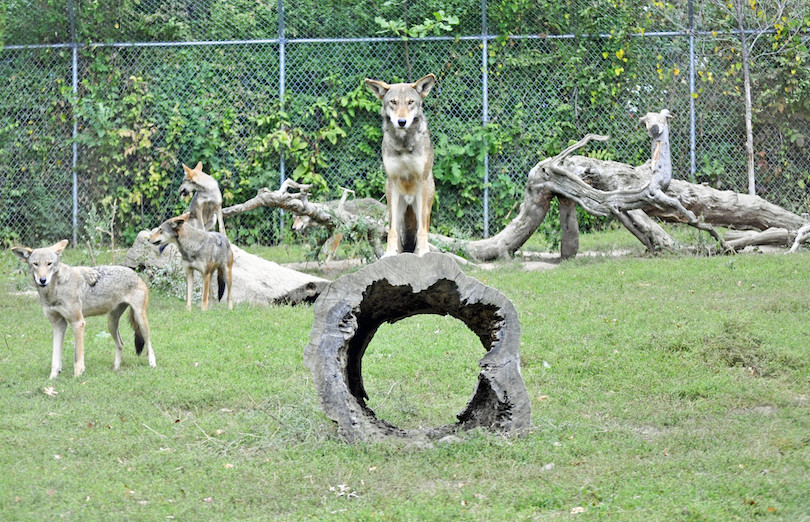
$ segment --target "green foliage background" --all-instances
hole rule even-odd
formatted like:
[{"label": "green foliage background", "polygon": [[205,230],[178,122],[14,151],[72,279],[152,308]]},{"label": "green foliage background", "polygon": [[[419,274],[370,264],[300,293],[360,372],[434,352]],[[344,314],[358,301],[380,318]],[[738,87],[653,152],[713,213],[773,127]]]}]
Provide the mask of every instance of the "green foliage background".
[{"label": "green foliage background", "polygon": [[[202,161],[207,171],[219,180],[227,204],[243,202],[262,187],[278,188],[283,157],[286,175],[315,185],[317,198],[337,198],[341,187],[354,189],[358,197],[383,197],[378,102],[363,86],[364,77],[409,81],[429,72],[438,75],[437,87],[425,102],[436,149],[435,175],[439,189],[433,224],[438,232],[469,237],[483,233],[484,162],[488,160],[491,233],[497,232],[517,211],[527,171],[540,159],[557,152],[589,131],[612,135],[610,143],[589,153],[632,164],[643,163],[648,152],[645,135],[635,125],[638,115],[666,107],[673,111],[673,150],[678,177],[690,178],[687,7],[686,2],[493,0],[486,3],[489,122],[482,120],[482,16],[479,3],[460,2],[309,0],[285,4],[282,18],[276,2],[238,0],[76,1],[72,24],[67,0],[0,1],[0,83],[5,94],[0,101],[0,240],[4,243],[54,240],[71,235],[72,145],[76,142],[80,223],[92,206],[109,215],[115,203],[117,231],[125,242],[187,206],[177,195],[182,163]],[[759,188],[763,197],[797,212],[808,210],[810,106],[807,39],[790,31],[809,26],[805,14],[787,18],[759,41],[764,51],[790,41],[780,52],[763,56],[754,63],[755,122]],[[695,27],[716,29],[699,37],[697,52],[697,169],[693,180],[744,192],[744,147],[739,49],[730,33],[736,24],[719,5],[700,4]],[[240,216],[228,230],[238,243],[275,243],[285,238],[285,223],[280,214],[267,210]],[[70,67],[73,41],[77,41],[78,93],[72,93]],[[284,100],[280,99],[280,45],[284,43]],[[763,21],[754,7],[746,24],[759,27]],[[582,216],[586,228],[604,223]],[[71,138],[74,119],[79,133]]]}]

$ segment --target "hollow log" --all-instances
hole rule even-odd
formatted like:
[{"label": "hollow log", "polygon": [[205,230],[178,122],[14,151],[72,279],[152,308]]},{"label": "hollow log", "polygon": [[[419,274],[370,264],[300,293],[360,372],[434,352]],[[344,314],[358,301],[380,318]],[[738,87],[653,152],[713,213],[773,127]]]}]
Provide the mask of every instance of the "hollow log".
[{"label": "hollow log", "polygon": [[[457,430],[484,427],[512,433],[521,433],[530,426],[530,402],[520,371],[520,325],[516,310],[506,296],[461,272],[454,259],[446,254],[428,253],[421,257],[411,254],[386,257],[356,272],[338,278],[319,297],[314,306],[314,320],[309,343],[304,351],[304,363],[311,371],[321,407],[327,416],[337,423],[339,432],[347,441],[378,440],[392,437],[420,441],[436,440]],[[422,430],[401,429],[378,417],[366,404],[367,395],[361,374],[363,356],[379,326],[419,314],[449,315],[460,320],[478,336],[486,352],[479,362],[481,370],[473,395],[464,410],[457,415],[458,424]]]}]

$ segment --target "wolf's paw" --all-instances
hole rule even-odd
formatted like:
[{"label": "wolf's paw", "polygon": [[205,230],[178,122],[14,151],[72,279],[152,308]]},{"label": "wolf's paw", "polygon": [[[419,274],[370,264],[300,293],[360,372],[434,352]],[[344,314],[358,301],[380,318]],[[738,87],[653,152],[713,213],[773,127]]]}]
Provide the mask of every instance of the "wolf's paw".
[{"label": "wolf's paw", "polygon": [[81,375],[85,372],[85,366],[81,364],[77,364],[74,368],[74,377],[77,377]]}]

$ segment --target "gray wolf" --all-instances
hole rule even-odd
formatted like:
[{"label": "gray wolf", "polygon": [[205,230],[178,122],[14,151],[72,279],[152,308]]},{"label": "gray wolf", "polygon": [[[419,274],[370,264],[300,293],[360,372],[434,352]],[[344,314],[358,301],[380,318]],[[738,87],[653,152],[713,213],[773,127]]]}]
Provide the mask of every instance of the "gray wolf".
[{"label": "gray wolf", "polygon": [[210,291],[210,283],[212,274],[216,271],[218,284],[218,299],[221,300],[227,287],[228,308],[233,310],[233,302],[231,294],[232,276],[232,270],[234,259],[230,242],[223,233],[205,231],[188,224],[189,213],[184,214],[167,220],[153,230],[149,240],[152,244],[162,247],[170,243],[175,244],[180,252],[185,273],[187,290],[186,307],[190,311],[191,305],[194,269],[203,274],[203,289],[201,306],[202,310],[207,310]]},{"label": "gray wolf", "polygon": [[224,235],[225,231],[222,210],[222,197],[217,180],[202,171],[202,161],[198,163],[193,169],[183,163],[184,177],[178,192],[183,196],[193,194],[188,211],[190,215],[189,224],[204,230],[213,230],[215,216],[219,232]]},{"label": "gray wolf", "polygon": [[421,256],[429,251],[428,236],[431,209],[435,193],[435,184],[432,172],[434,153],[422,102],[435,84],[435,76],[430,74],[411,84],[407,83],[388,84],[379,80],[365,79],[366,85],[382,102],[382,124],[383,132],[382,153],[384,169],[386,173],[386,193],[389,215],[389,228],[385,256],[411,251]]},{"label": "gray wolf", "polygon": [[114,369],[119,369],[122,360],[123,346],[118,327],[121,316],[129,306],[129,319],[135,333],[135,345],[138,356],[146,346],[149,366],[156,367],[155,357],[150,338],[150,331],[146,314],[149,298],[148,287],[134,270],[124,266],[74,267],[61,263],[61,255],[68,243],[66,239],[49,247],[34,249],[26,247],[13,247],[12,251],[27,264],[39,297],[45,316],[50,320],[53,330],[52,364],[50,378],[54,380],[61,371],[63,346],[67,325],[72,327],[74,338],[74,376],[79,376],[85,371],[84,346],[85,317],[108,314],[108,329],[114,340],[116,349]]}]

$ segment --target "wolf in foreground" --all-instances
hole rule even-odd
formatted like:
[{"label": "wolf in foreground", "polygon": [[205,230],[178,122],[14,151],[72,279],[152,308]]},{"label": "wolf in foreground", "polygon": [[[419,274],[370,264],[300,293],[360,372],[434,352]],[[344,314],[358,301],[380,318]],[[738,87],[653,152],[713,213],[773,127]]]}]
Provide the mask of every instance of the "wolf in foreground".
[{"label": "wolf in foreground", "polygon": [[149,299],[148,287],[135,271],[124,266],[74,267],[61,263],[61,254],[69,243],[66,239],[49,247],[34,249],[27,247],[12,247],[14,254],[26,263],[39,296],[44,313],[51,323],[53,330],[52,364],[50,378],[55,379],[61,371],[63,347],[67,324],[72,327],[74,338],[74,376],[78,376],[85,372],[84,348],[85,317],[108,314],[108,329],[114,340],[116,349],[114,369],[120,369],[123,352],[123,345],[118,327],[121,316],[129,306],[129,319],[135,333],[136,352],[139,356],[145,346],[147,350],[148,363],[152,367],[156,366],[155,355],[151,344],[149,327],[146,313]]}]

